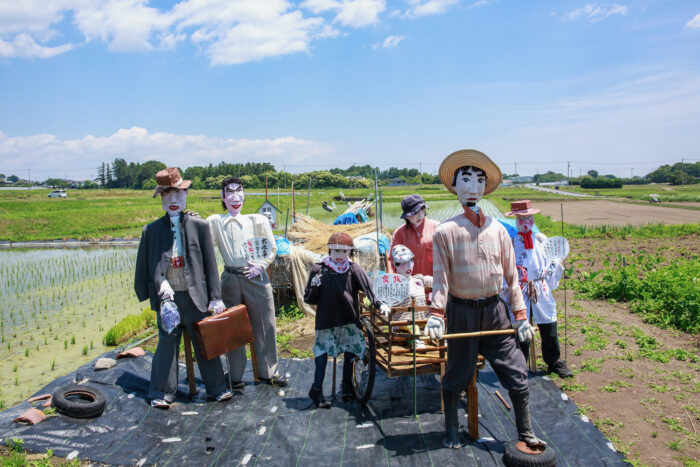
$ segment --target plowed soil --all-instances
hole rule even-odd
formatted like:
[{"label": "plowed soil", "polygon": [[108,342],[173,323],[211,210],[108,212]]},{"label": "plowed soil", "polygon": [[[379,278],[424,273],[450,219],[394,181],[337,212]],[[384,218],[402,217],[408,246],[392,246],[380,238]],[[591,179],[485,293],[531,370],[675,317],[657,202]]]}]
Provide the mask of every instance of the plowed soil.
[{"label": "plowed soil", "polygon": [[651,223],[677,224],[692,223],[700,223],[700,210],[681,209],[651,205],[646,205],[605,200],[565,200],[561,201],[538,201],[536,207],[541,210],[543,214],[548,216],[557,221],[561,220],[561,204],[564,203],[564,221],[570,224],[583,225],[613,225],[617,226],[632,225],[645,225]]}]

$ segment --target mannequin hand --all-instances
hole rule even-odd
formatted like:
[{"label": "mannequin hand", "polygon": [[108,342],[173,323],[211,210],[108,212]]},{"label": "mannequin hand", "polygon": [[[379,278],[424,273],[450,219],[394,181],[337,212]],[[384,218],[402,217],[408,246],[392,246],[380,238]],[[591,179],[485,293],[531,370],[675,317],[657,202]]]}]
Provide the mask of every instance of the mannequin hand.
[{"label": "mannequin hand", "polygon": [[201,218],[199,212],[190,210],[186,210],[184,211],[185,215],[187,215],[193,217]]},{"label": "mannequin hand", "polygon": [[439,339],[443,336],[445,328],[443,319],[435,316],[430,316],[426,324],[424,334],[434,340]]},{"label": "mannequin hand", "polygon": [[171,286],[167,280],[164,280],[162,283],[159,291],[158,294],[162,301],[163,300],[173,300],[174,296],[174,292]]},{"label": "mannequin hand", "polygon": [[382,315],[385,319],[389,319],[390,313],[391,315],[391,310],[390,306],[384,303],[382,303],[380,307],[380,311]]},{"label": "mannequin hand", "polygon": [[251,263],[253,262],[248,262],[248,266],[243,269],[243,272],[247,279],[252,279],[259,275],[263,272],[264,268],[261,264]]},{"label": "mannequin hand", "polygon": [[224,304],[222,300],[213,300],[209,302],[208,309],[213,315],[217,315],[221,313],[226,310],[226,306]]},{"label": "mannequin hand", "polygon": [[513,324],[513,328],[517,329],[517,335],[520,342],[524,343],[528,343],[534,336],[534,329],[527,320],[518,320]]},{"label": "mannequin hand", "polygon": [[313,287],[317,287],[321,285],[322,275],[320,274],[316,274],[312,279],[310,285]]}]

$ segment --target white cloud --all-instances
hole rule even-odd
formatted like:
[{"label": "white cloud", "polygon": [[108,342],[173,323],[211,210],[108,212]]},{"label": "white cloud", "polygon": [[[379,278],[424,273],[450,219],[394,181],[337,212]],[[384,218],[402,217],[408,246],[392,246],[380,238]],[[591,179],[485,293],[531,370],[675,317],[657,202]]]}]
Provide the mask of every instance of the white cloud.
[{"label": "white cloud", "polygon": [[344,26],[357,27],[363,27],[379,23],[379,15],[386,10],[386,0],[305,0],[300,6],[316,14],[332,11],[336,13],[335,19],[333,21]]},{"label": "white cloud", "polygon": [[699,13],[695,16],[692,19],[686,23],[686,27],[694,29],[700,29],[700,13]]},{"label": "white cloud", "polygon": [[158,160],[172,166],[202,166],[223,161],[232,162],[269,162],[275,165],[313,163],[320,161],[332,162],[336,156],[334,147],[327,143],[301,139],[291,136],[266,139],[240,139],[212,137],[204,135],[185,135],[160,132],[150,133],[145,129],[137,127],[121,129],[109,136],[99,136],[87,135],[79,139],[63,140],[49,134],[12,137],[0,132],[0,158],[3,172],[14,173],[27,167],[27,161],[31,161],[33,175],[35,168],[41,168],[36,178],[46,179],[52,171],[61,176],[67,175],[77,178],[93,177],[91,170],[102,162],[112,161],[117,154],[132,162],[143,162],[149,160]]},{"label": "white cloud", "polygon": [[4,41],[0,38],[0,57],[15,58],[13,57],[34,58],[49,58],[53,56],[58,55],[72,49],[74,46],[71,44],[65,44],[54,47],[48,47],[38,44],[32,37],[25,33],[17,34],[11,41]]},{"label": "white cloud", "polygon": [[450,8],[458,4],[460,0],[409,0],[410,6],[408,10],[404,13],[403,17],[414,18],[424,16],[435,15],[444,13]]},{"label": "white cloud", "polygon": [[610,16],[618,14],[624,16],[628,14],[628,7],[614,3],[612,4],[600,4],[590,3],[582,7],[564,14],[563,19],[567,21],[583,18],[587,19],[591,22],[598,22]]},{"label": "white cloud", "polygon": [[382,44],[383,49],[384,48],[394,48],[403,40],[407,38],[404,36],[399,36],[391,35],[386,38]]}]

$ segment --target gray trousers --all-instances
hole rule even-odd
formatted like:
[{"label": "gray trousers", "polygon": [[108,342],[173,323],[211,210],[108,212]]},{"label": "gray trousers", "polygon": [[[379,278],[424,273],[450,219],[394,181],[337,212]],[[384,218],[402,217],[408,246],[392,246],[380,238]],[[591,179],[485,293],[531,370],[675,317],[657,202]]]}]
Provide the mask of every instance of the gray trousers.
[{"label": "gray trousers", "polygon": [[[525,358],[519,348],[515,334],[455,339],[447,340],[447,365],[442,381],[443,389],[459,394],[467,388],[476,370],[475,365],[479,354],[483,355],[490,363],[503,387],[510,392],[528,392],[527,368]],[[446,310],[447,324],[447,332],[451,334],[456,333],[503,329],[510,329],[511,325],[506,306],[501,300],[484,305],[471,306],[448,299]]]},{"label": "gray trousers", "polygon": [[176,291],[174,300],[179,309],[181,324],[169,335],[162,327],[159,313],[157,313],[157,324],[159,332],[158,344],[152,362],[151,376],[148,395],[149,399],[164,399],[169,402],[174,401],[177,393],[178,371],[178,357],[182,332],[181,326],[185,327],[193,345],[196,358],[205,387],[208,396],[215,396],[226,389],[221,362],[219,358],[204,360],[201,355],[193,324],[207,316],[198,310],[192,302],[188,291]]},{"label": "gray trousers", "polygon": [[[258,364],[258,376],[267,379],[277,375],[278,368],[276,338],[276,323],[274,303],[272,288],[266,271],[252,279],[248,279],[243,275],[224,271],[221,276],[222,299],[227,308],[241,304],[246,305],[255,341],[254,345]],[[247,361],[245,345],[227,353],[229,368],[229,374],[232,382],[241,382]]]}]

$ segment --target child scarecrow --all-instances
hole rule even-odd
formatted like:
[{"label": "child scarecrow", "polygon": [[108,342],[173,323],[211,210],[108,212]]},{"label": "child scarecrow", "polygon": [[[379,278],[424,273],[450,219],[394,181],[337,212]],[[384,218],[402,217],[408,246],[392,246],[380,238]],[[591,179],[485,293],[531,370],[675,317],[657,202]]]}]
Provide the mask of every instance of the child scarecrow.
[{"label": "child scarecrow", "polygon": [[[556,260],[547,263],[543,246],[547,239],[543,233],[533,234],[532,230],[534,226],[534,214],[539,213],[539,209],[533,208],[530,199],[511,202],[511,211],[505,214],[509,216],[516,215],[516,227],[519,233],[512,239],[517,267],[523,268],[526,279],[521,281],[521,287],[528,318],[532,317],[532,322],[538,326],[542,343],[542,353],[543,359],[547,365],[547,373],[555,373],[561,377],[572,377],[573,373],[560,358],[560,348],[557,329],[557,317],[556,304],[552,292],[557,288],[564,269],[560,261]],[[529,354],[529,346],[523,345],[522,349],[527,360]]]},{"label": "child scarecrow", "polygon": [[318,408],[330,408],[330,404],[324,400],[322,388],[328,356],[335,357],[344,354],[342,385],[342,400],[346,402],[353,400],[352,380],[353,362],[355,357],[363,358],[366,348],[366,343],[360,327],[360,307],[358,292],[362,290],[372,304],[388,315],[390,308],[376,299],[368,276],[360,265],[351,261],[354,250],[353,239],[347,232],[331,234],[327,245],[330,253],[312,267],[305,290],[304,301],[309,304],[316,305],[314,354],[315,360],[315,373],[309,396]]},{"label": "child scarecrow", "polygon": [[[508,285],[510,302],[516,320],[513,325],[521,342],[528,342],[533,336],[533,329],[528,322],[519,283],[511,241],[504,227],[481,211],[477,204],[483,195],[491,193],[500,185],[502,174],[497,165],[482,152],[470,149],[453,152],[441,164],[439,174],[442,183],[458,198],[464,209],[464,213],[447,220],[436,229],[433,239],[434,250],[432,313],[426,325],[425,334],[438,340],[445,331],[444,317],[446,314],[449,334],[487,330],[509,329],[511,325],[506,306],[498,296],[504,277]],[[482,354],[489,362],[512,400],[519,439],[532,448],[543,448],[546,444],[535,436],[530,423],[528,378],[525,359],[513,335],[493,335],[480,337],[448,340],[447,366],[442,383],[446,431],[445,446],[458,449],[462,444],[459,437],[458,408],[459,394],[468,387],[474,373],[478,354]]]},{"label": "child scarecrow", "polygon": [[[439,223],[426,217],[427,206],[423,198],[417,194],[412,194],[404,198],[401,203],[403,213],[400,217],[405,220],[405,224],[398,227],[393,234],[390,248],[390,252],[395,245],[402,245],[409,249],[414,255],[414,264],[413,273],[425,276],[431,276],[433,272],[433,234]],[[396,272],[396,266],[392,259],[389,263],[389,272]]]},{"label": "child scarecrow", "polygon": [[229,400],[233,395],[225,386],[222,364],[219,359],[206,360],[202,358],[193,325],[207,316],[208,311],[218,313],[225,309],[221,296],[215,253],[207,223],[201,219],[183,214],[191,181],[183,180],[177,168],[167,168],[156,173],[157,188],[153,196],[161,195],[162,207],[166,214],[143,228],[137,256],[134,285],[136,294],[140,301],[150,298],[151,308],[158,313],[157,322],[159,333],[158,343],[152,362],[149,396],[153,407],[167,409],[174,400],[177,392],[178,355],[182,331],[180,326],[169,333],[165,330],[160,316],[161,300],[174,301],[179,311],[180,323],[186,330],[193,343],[195,354],[208,395],[218,401]]},{"label": "child scarecrow", "polygon": [[[276,341],[276,321],[272,288],[266,270],[276,257],[276,245],[268,218],[259,214],[240,215],[244,201],[244,188],[241,179],[234,177],[227,177],[222,180],[221,187],[222,207],[229,212],[225,214],[214,214],[207,218],[213,239],[217,245],[225,264],[221,277],[222,298],[227,308],[242,304],[246,305],[255,341],[254,344],[257,356],[259,380],[274,386],[285,386],[288,380],[278,375],[278,363]],[[245,345],[227,353],[230,376],[234,390],[244,388],[242,380],[247,361]],[[255,237],[264,237],[268,248],[266,257],[255,261],[247,261],[243,244]]]},{"label": "child scarecrow", "polygon": [[[416,306],[425,306],[427,303],[425,292],[426,287],[432,288],[433,276],[417,274],[412,275],[414,266],[414,256],[413,252],[403,245],[395,245],[391,250],[391,257],[397,273],[409,279],[409,295],[401,302],[395,305],[398,307],[406,307],[411,305],[413,298]],[[402,312],[391,319],[400,320],[413,320],[412,312]],[[420,329],[417,324],[415,331],[411,326],[407,326],[407,330],[414,334],[420,334]],[[426,319],[426,312],[417,312],[415,318],[418,319]],[[420,348],[425,347],[425,343],[421,340],[416,340],[416,346]]]}]

